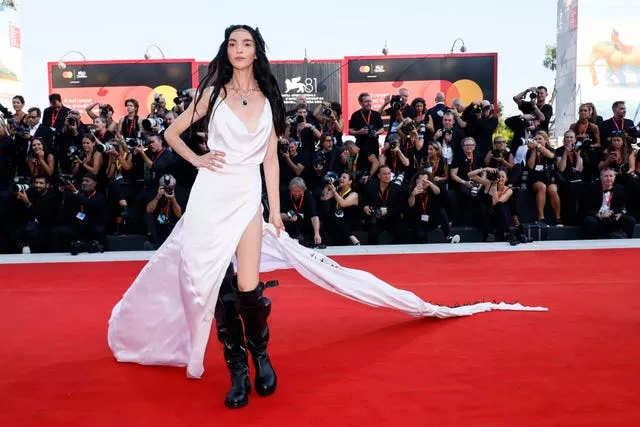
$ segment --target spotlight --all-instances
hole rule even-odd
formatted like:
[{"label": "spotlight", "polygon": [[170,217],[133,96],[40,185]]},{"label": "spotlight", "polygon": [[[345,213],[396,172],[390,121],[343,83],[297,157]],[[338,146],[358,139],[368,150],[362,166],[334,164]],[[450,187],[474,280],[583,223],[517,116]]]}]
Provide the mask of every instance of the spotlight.
[{"label": "spotlight", "polygon": [[458,38],[454,40],[454,41],[451,48],[450,53],[453,53],[457,42],[460,41],[461,43],[461,47],[459,48],[460,52],[464,53],[467,49],[464,40],[460,38]]},{"label": "spotlight", "polygon": [[157,45],[155,44],[151,44],[153,45],[149,45],[145,50],[144,55],[143,55],[145,60],[148,60],[152,58],[151,54],[149,52],[150,49],[154,47],[159,51],[162,57],[162,59],[165,59],[165,57],[164,53],[161,48]]},{"label": "spotlight", "polygon": [[307,64],[311,62],[309,56],[308,58],[307,50],[305,47],[304,52],[304,59],[303,59],[305,64]]},{"label": "spotlight", "polygon": [[83,53],[73,50],[67,52],[60,58],[58,64],[58,68],[63,71],[66,67],[66,63],[65,65],[64,59],[67,55],[73,53],[77,54],[81,56],[84,62],[88,61],[87,60]]},{"label": "spotlight", "polygon": [[388,56],[389,51],[387,41],[385,40],[384,46],[382,50],[382,54],[386,56],[387,54]]}]

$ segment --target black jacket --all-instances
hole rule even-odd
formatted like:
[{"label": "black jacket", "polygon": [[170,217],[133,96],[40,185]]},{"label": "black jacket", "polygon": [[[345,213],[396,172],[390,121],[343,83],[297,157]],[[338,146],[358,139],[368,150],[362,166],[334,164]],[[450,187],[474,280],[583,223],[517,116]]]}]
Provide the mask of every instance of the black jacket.
[{"label": "black jacket", "polygon": [[[603,192],[601,183],[597,182],[592,184],[588,187],[584,197],[584,201],[583,201],[586,212],[589,215],[597,215],[602,205],[603,197]],[[626,213],[624,188],[622,185],[616,184],[613,188],[613,195],[610,204],[610,210],[616,214]]]}]

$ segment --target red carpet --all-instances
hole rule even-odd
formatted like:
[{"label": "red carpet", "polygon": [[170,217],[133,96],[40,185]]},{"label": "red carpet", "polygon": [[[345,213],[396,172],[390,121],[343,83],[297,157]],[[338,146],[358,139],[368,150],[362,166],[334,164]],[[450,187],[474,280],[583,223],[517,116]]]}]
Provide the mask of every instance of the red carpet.
[{"label": "red carpet", "polygon": [[252,393],[249,406],[241,410],[226,410],[222,403],[229,383],[216,335],[211,336],[203,380],[187,380],[183,368],[149,367],[116,363],[107,347],[106,334],[110,311],[144,263],[140,262],[16,265],[0,266],[0,426],[158,426],[235,425],[290,426],[326,425],[397,426],[640,426],[640,347],[638,339],[640,304],[637,269],[633,260],[640,255],[640,250],[571,251],[474,254],[364,256],[335,258],[345,265],[367,270],[430,301],[446,304],[496,299],[550,307],[549,313],[493,312],[456,320],[418,320],[393,312],[367,307],[323,291],[291,271],[268,274],[264,278],[279,278],[281,286],[267,291],[273,302],[271,354],[280,379],[277,394],[263,399]]}]

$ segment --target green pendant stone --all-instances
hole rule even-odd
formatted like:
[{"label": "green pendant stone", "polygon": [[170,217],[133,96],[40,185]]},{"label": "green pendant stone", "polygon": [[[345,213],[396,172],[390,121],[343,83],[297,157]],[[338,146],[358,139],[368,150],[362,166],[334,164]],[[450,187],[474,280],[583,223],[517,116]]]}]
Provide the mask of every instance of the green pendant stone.
[{"label": "green pendant stone", "polygon": [[242,103],[245,107],[248,103],[248,101],[246,100],[242,100]]}]

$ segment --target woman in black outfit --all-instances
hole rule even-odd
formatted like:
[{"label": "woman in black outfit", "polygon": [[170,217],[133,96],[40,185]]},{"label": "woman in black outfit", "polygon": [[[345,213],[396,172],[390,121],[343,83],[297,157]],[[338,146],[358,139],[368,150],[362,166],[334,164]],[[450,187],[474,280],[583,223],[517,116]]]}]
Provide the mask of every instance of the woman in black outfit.
[{"label": "woman in black outfit", "polygon": [[337,189],[332,182],[326,185],[323,190],[321,197],[321,201],[327,204],[326,214],[327,230],[330,235],[334,244],[343,244],[347,242],[353,245],[360,245],[358,238],[354,235],[353,231],[359,229],[361,215],[358,207],[359,201],[359,195],[353,189],[354,180],[355,178],[353,173],[343,173],[339,180]]}]

